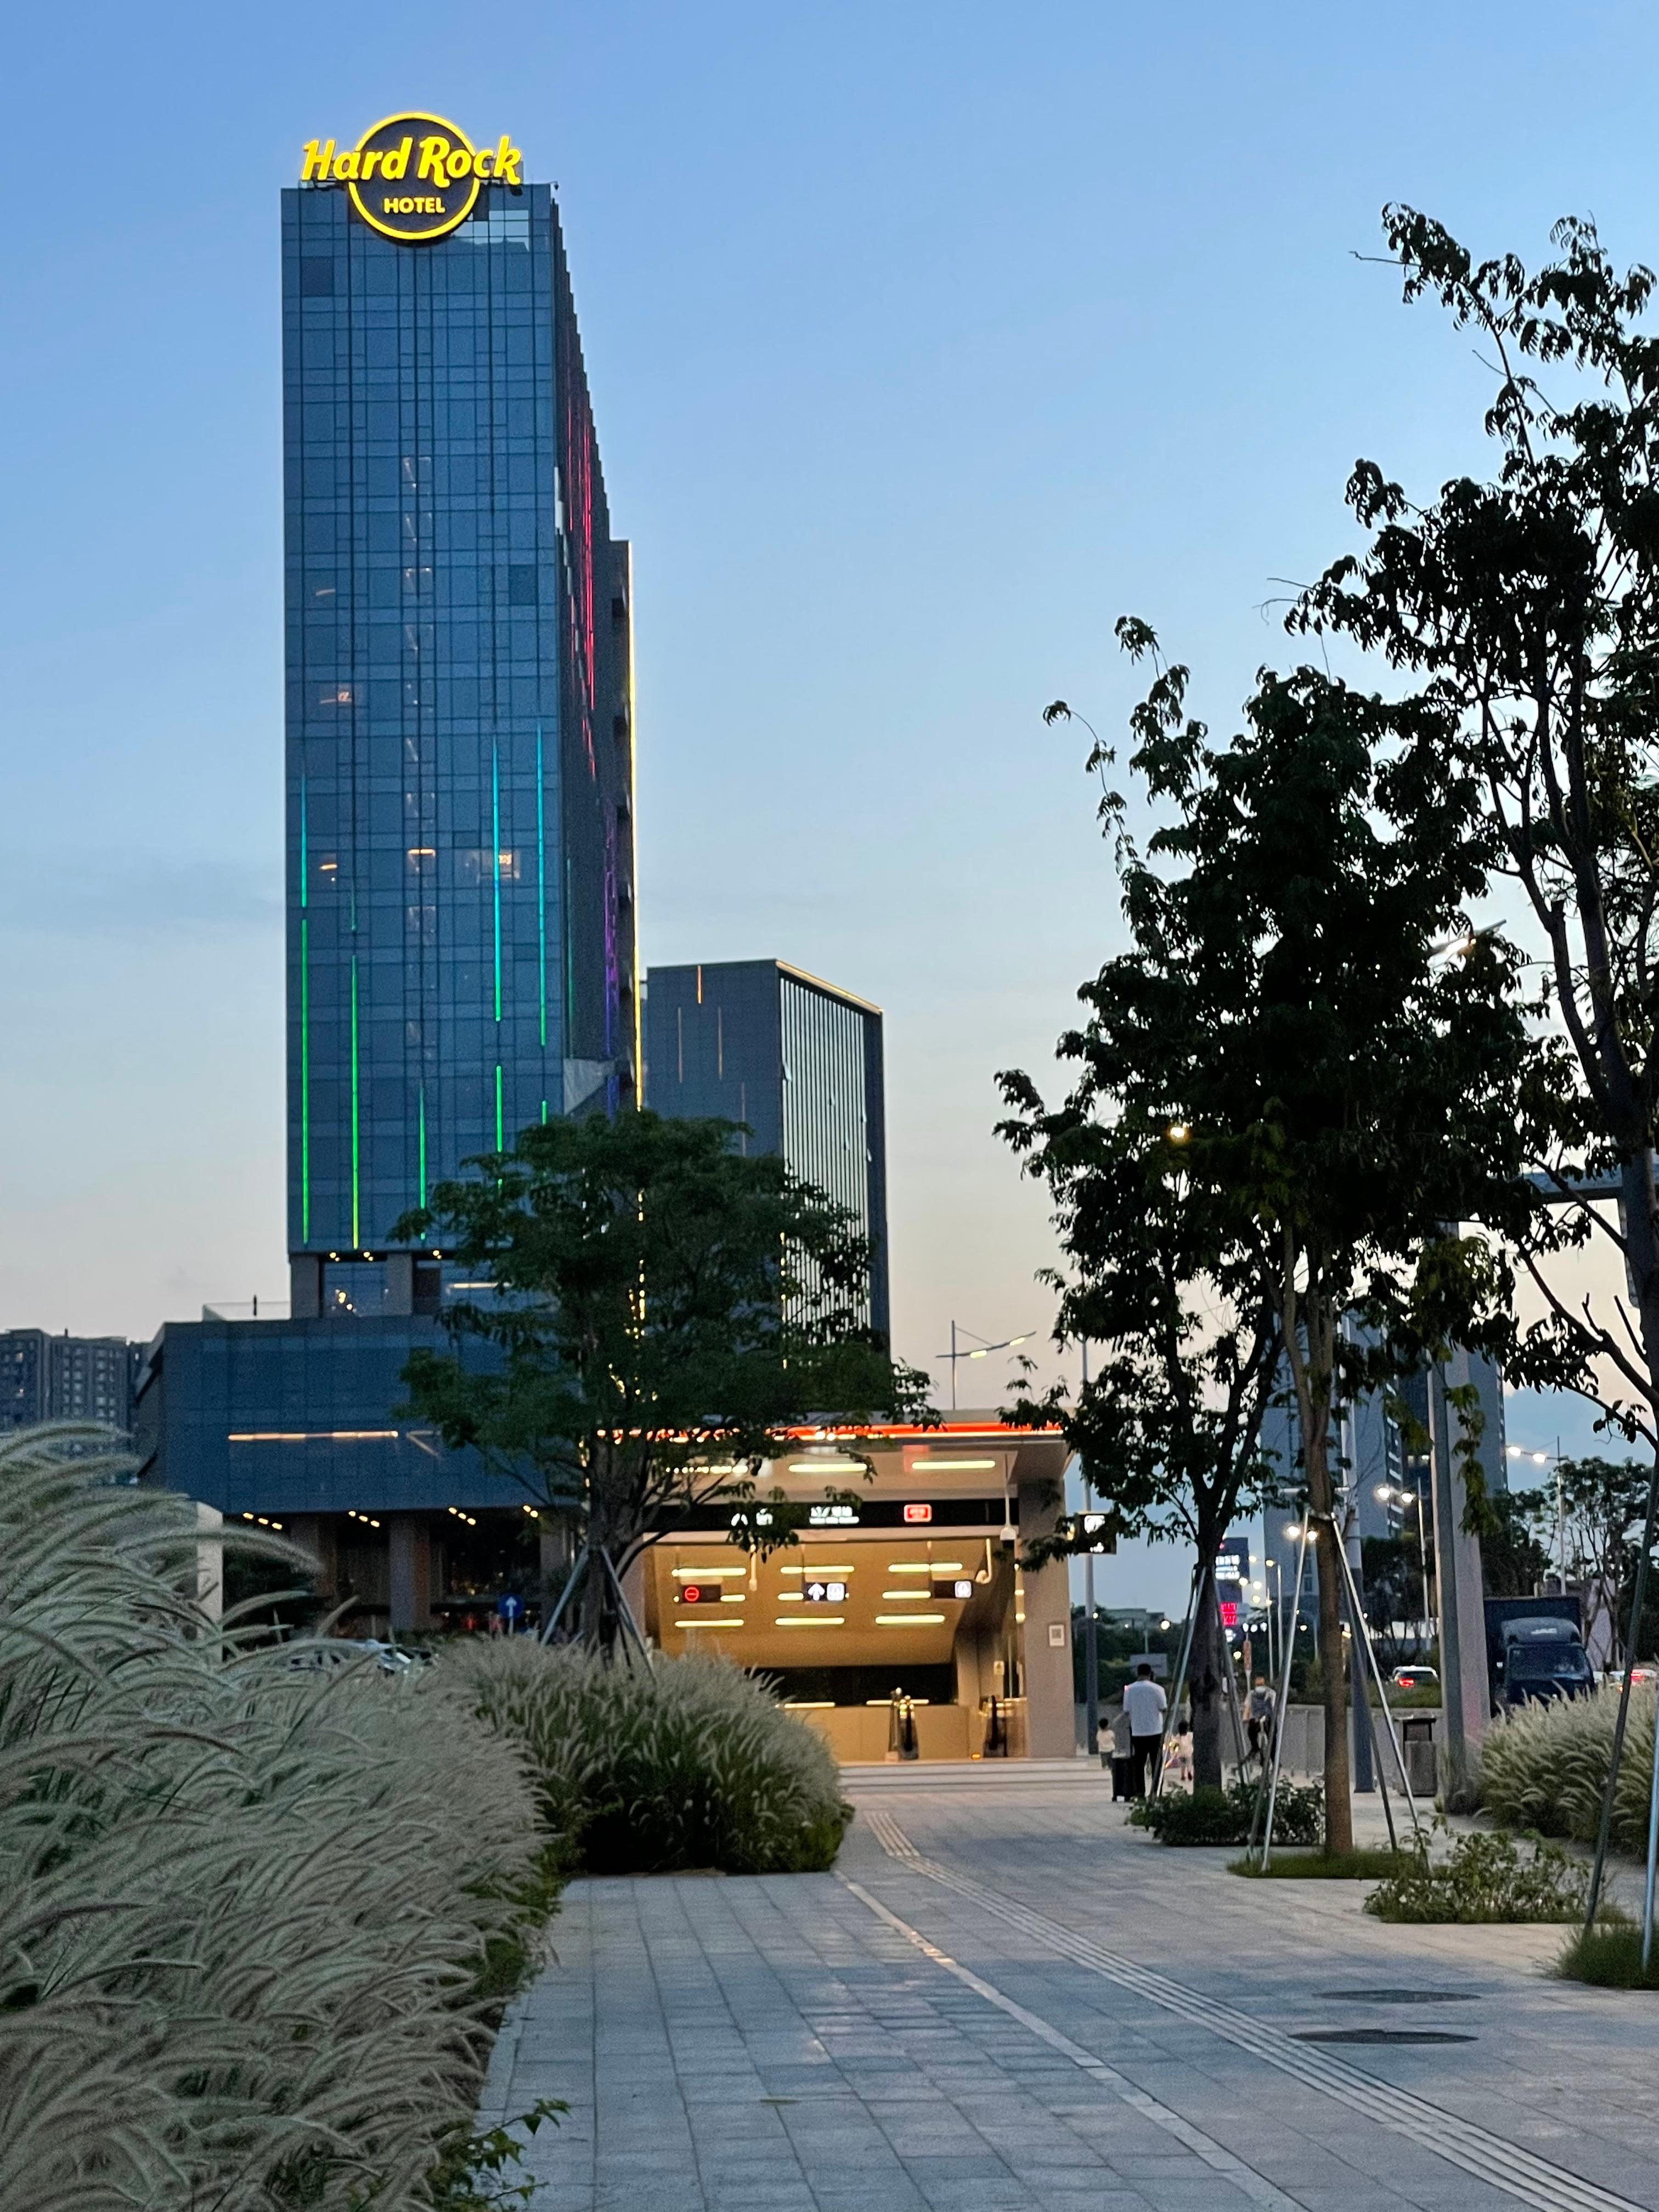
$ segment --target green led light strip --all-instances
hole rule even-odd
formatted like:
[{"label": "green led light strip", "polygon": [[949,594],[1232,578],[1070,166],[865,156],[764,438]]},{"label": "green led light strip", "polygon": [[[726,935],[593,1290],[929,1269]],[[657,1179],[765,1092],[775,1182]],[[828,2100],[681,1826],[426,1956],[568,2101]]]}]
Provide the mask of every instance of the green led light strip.
[{"label": "green led light strip", "polygon": [[502,1089],[502,1067],[497,1061],[495,1072],[495,1148],[498,1152],[504,1149]]},{"label": "green led light strip", "polygon": [[423,1208],[427,1202],[427,1174],[426,1128],[423,1085],[418,1093],[418,1165],[419,1203]]}]

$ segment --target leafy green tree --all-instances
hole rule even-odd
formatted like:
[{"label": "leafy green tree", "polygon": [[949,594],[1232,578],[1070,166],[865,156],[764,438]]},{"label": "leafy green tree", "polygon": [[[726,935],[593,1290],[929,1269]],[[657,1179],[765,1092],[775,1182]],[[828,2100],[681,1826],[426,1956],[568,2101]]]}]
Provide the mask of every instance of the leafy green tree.
[{"label": "leafy green tree", "polygon": [[[1064,1382],[1010,1409],[1012,1420],[1029,1425],[1059,1426],[1089,1471],[1110,1535],[1188,1540],[1195,1550],[1194,1629],[1188,1668],[1196,1786],[1220,1788],[1227,1652],[1217,1602],[1214,1567],[1220,1545],[1239,1510],[1255,1504],[1268,1472],[1259,1448],[1263,1416],[1273,1394],[1279,1350],[1279,1315],[1263,1293],[1252,1252],[1237,1239],[1233,1209],[1188,1168],[1185,1152],[1164,1129],[1102,1113],[1088,1084],[1051,1113],[1027,1075],[1011,1070],[998,1079],[1014,1114],[1000,1130],[1049,1188],[1066,1269],[1044,1276],[1060,1293],[1056,1340],[1086,1340],[1102,1347],[1097,1371],[1074,1399]],[[1029,1565],[1072,1551],[1093,1535],[1062,1533],[1057,1540],[1025,1547]]]},{"label": "leafy green tree", "polygon": [[[1182,1176],[1226,1219],[1228,1244],[1254,1261],[1249,1305],[1275,1315],[1297,1421],[1319,1570],[1318,1645],[1326,1705],[1326,1782],[1333,1847],[1352,1842],[1342,1638],[1340,1502],[1333,1431],[1342,1407],[1453,1340],[1483,1350],[1500,1335],[1510,1288],[1501,1256],[1456,1228],[1477,1212],[1495,1218],[1516,1175],[1514,1092],[1525,1036],[1514,1001],[1515,956],[1498,939],[1473,935],[1468,905],[1485,890],[1487,845],[1474,773],[1449,769],[1448,717],[1432,701],[1393,705],[1306,668],[1261,678],[1241,733],[1219,750],[1186,711],[1187,671],[1163,666],[1133,720],[1134,769],[1162,820],[1142,853],[1129,833],[1122,797],[1109,789],[1102,810],[1115,841],[1131,947],[1080,989],[1090,1017],[1059,1048],[1081,1068],[1060,1125],[1047,1131],[1026,1108],[1032,1146],[1077,1143],[1073,1129],[1099,1123],[1139,1158],[1179,1152]],[[1142,623],[1123,622],[1118,636],[1133,657],[1156,656],[1156,639]],[[1097,742],[1088,766],[1104,772],[1114,755]],[[1477,1510],[1482,1496],[1471,1452],[1468,1471]]]},{"label": "leafy green tree", "polygon": [[1491,1522],[1480,1541],[1484,1591],[1486,1595],[1499,1597],[1530,1595],[1549,1568],[1544,1546],[1540,1542],[1529,1493],[1497,1492],[1491,1498]]},{"label": "leafy green tree", "polygon": [[[1622,1664],[1650,1480],[1650,1468],[1629,1459],[1615,1462],[1598,1455],[1559,1461],[1555,1480],[1522,1495],[1516,1501],[1533,1534],[1541,1575],[1553,1561],[1568,1583],[1583,1590],[1586,1641],[1607,1651],[1614,1664]],[[1653,1649],[1648,1636],[1639,1635],[1638,1651]]]},{"label": "leafy green tree", "polygon": [[860,1319],[870,1253],[847,1212],[772,1157],[742,1158],[733,1147],[734,1124],[636,1114],[557,1121],[525,1129],[511,1151],[468,1162],[474,1174],[438,1185],[428,1206],[403,1218],[396,1238],[436,1244],[497,1286],[493,1297],[454,1304],[444,1315],[455,1352],[416,1352],[404,1373],[414,1405],[453,1448],[468,1447],[588,1540],[597,1569],[583,1580],[581,1627],[586,1641],[610,1649],[620,1625],[603,1560],[620,1577],[642,1552],[710,1503],[731,1507],[733,1539],[761,1552],[791,1540],[805,1509],[755,1496],[760,1469],[802,1425],[927,1418],[925,1376],[896,1363]]},{"label": "leafy green tree", "polygon": [[1366,1536],[1362,1539],[1362,1577],[1364,1612],[1385,1665],[1395,1665],[1406,1656],[1407,1645],[1414,1654],[1420,1650],[1415,1633],[1403,1642],[1396,1638],[1396,1623],[1420,1624],[1425,1619],[1425,1596],[1422,1564],[1414,1536]]},{"label": "leafy green tree", "polygon": [[[1530,274],[1512,254],[1479,261],[1441,225],[1407,206],[1388,207],[1382,221],[1407,302],[1430,295],[1476,337],[1496,382],[1484,427],[1496,450],[1490,477],[1457,477],[1420,503],[1370,459],[1356,464],[1346,496],[1369,544],[1334,562],[1292,611],[1293,626],[1340,633],[1410,678],[1447,724],[1449,773],[1480,783],[1486,836],[1543,945],[1537,975],[1544,1022],[1525,1102],[1528,1162],[1556,1205],[1538,1205],[1516,1247],[1546,1311],[1508,1352],[1512,1377],[1581,1391],[1652,1445],[1659,1387],[1659,1208],[1653,1167],[1658,1130],[1659,715],[1659,337],[1640,327],[1655,283],[1646,268],[1615,270],[1590,222],[1564,220],[1552,234],[1560,257]],[[1596,1311],[1578,1302],[1548,1263],[1553,1251],[1598,1237],[1615,1254],[1632,1294]],[[1617,1191],[1618,1209],[1592,1207],[1582,1191],[1585,1176]]]}]

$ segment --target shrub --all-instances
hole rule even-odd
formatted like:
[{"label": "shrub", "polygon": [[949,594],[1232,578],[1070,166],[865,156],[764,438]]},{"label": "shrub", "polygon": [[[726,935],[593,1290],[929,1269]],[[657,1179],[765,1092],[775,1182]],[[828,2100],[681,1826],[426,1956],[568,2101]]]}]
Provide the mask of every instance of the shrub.
[{"label": "shrub", "polygon": [[211,2203],[220,2212],[421,2204],[434,2159],[471,2116],[489,2034],[488,1953],[523,1964],[546,1898],[531,1785],[514,1747],[481,1728],[440,1669],[395,1683],[370,1672],[296,1673],[280,1650],[244,1647],[234,1623],[222,1634],[195,1606],[195,1515],[185,1500],[131,1487],[124,1461],[88,1454],[87,1433],[42,1431],[0,1443],[0,2205],[59,2212]]},{"label": "shrub", "polygon": [[[1248,1843],[1256,1811],[1260,1784],[1239,1779],[1224,1791],[1206,1787],[1189,1792],[1170,1792],[1137,1802],[1128,1816],[1132,1824],[1149,1828],[1164,1843],[1176,1846],[1234,1845]],[[1317,1784],[1301,1787],[1281,1782],[1274,1802],[1274,1844],[1320,1844],[1324,1838],[1323,1790]]]},{"label": "shrub", "polygon": [[[1595,1838],[1610,1759],[1620,1692],[1605,1687],[1587,1698],[1526,1705],[1492,1725],[1483,1741],[1480,1801],[1504,1825],[1585,1842]],[[1612,1831],[1614,1847],[1639,1855],[1644,1850],[1653,1750],[1655,1692],[1639,1686],[1632,1690]]]},{"label": "shrub", "polygon": [[459,1649],[453,1655],[482,1717],[527,1749],[543,1819],[554,1833],[568,1836],[581,1866],[597,1875],[710,1866],[743,1874],[820,1871],[832,1864],[852,1809],[842,1802],[836,1765],[820,1736],[782,1710],[763,1686],[719,1656],[658,1657],[653,1672],[608,1663],[572,1647],[547,1650],[525,1639]]},{"label": "shrub", "polygon": [[1524,1858],[1511,1836],[1481,1832],[1460,1837],[1445,1862],[1433,1862],[1425,1849],[1413,1853],[1405,1868],[1384,1880],[1365,1901],[1364,1911],[1390,1922],[1455,1923],[1570,1922],[1585,1912],[1590,1869],[1556,1844],[1539,1841]]}]

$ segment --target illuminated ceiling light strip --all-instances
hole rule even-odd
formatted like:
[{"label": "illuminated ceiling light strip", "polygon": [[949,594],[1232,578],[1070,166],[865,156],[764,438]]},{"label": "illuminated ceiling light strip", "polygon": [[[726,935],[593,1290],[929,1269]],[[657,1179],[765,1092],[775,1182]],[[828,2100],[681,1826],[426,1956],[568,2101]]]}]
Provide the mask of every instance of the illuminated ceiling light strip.
[{"label": "illuminated ceiling light strip", "polygon": [[681,1629],[741,1629],[744,1625],[742,1620],[676,1616],[674,1626]]},{"label": "illuminated ceiling light strip", "polygon": [[799,1577],[807,1574],[816,1579],[832,1575],[849,1574],[857,1571],[852,1564],[825,1563],[810,1569],[794,1566],[785,1566],[780,1569],[781,1575],[787,1577]]},{"label": "illuminated ceiling light strip", "polygon": [[884,1589],[881,1595],[884,1601],[893,1601],[899,1600],[909,1601],[926,1602],[929,1599],[930,1592],[923,1589]]},{"label": "illuminated ceiling light strip", "polygon": [[775,1618],[774,1625],[779,1628],[823,1628],[844,1625],[844,1616],[826,1615],[815,1617],[804,1615]]},{"label": "illuminated ceiling light strip", "polygon": [[234,1443],[276,1441],[286,1442],[316,1440],[341,1441],[396,1440],[401,1431],[393,1430],[359,1431],[297,1431],[228,1432],[228,1441]]},{"label": "illuminated ceiling light strip", "polygon": [[804,1474],[848,1473],[862,1474],[869,1472],[863,1460],[821,1459],[787,1462],[791,1474]]},{"label": "illuminated ceiling light strip", "polygon": [[928,1473],[939,1471],[995,1471],[999,1462],[990,1457],[984,1458],[914,1459],[908,1463],[908,1471],[911,1473]]},{"label": "illuminated ceiling light strip", "polygon": [[947,1618],[942,1613],[893,1616],[890,1615],[876,1615],[876,1625],[906,1626],[927,1625],[943,1625]]},{"label": "illuminated ceiling light strip", "polygon": [[673,1577],[680,1580],[696,1582],[709,1580],[744,1579],[748,1570],[739,1567],[677,1567],[672,1571]]}]

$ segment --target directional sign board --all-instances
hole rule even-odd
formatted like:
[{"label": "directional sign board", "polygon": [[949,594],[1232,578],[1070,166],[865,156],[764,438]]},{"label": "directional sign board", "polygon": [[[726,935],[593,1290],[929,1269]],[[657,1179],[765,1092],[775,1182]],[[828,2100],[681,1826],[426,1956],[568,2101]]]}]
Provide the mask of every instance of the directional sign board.
[{"label": "directional sign board", "polygon": [[807,1603],[842,1604],[847,1599],[847,1586],[843,1581],[804,1581],[802,1589],[803,1597]]}]

